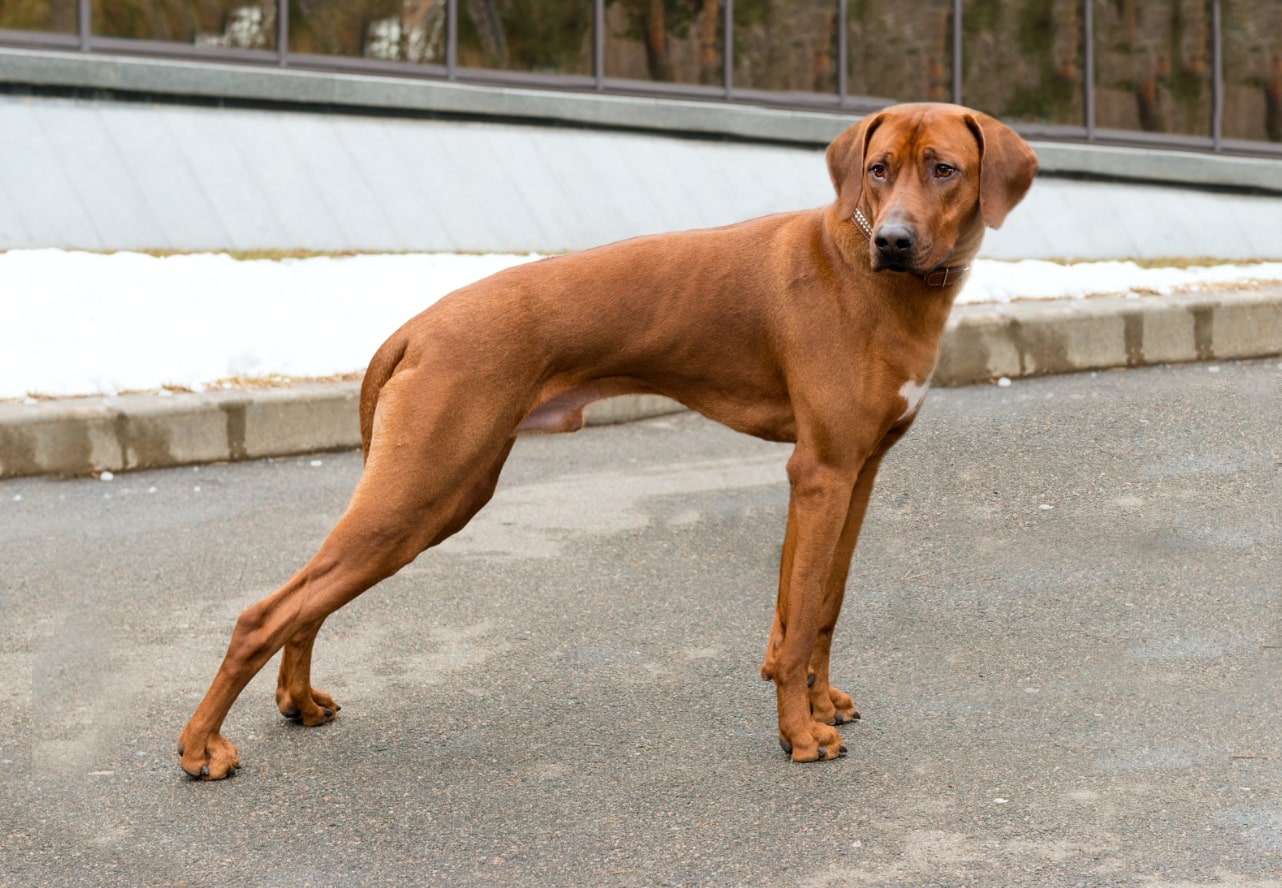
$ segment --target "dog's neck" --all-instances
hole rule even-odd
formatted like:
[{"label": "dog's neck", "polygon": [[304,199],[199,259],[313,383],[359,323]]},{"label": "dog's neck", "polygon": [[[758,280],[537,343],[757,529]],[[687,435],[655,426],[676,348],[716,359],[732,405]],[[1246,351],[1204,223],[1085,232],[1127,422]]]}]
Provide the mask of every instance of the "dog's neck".
[{"label": "dog's neck", "polygon": [[[929,287],[941,288],[962,282],[971,268],[968,264],[959,265],[937,268],[925,274],[916,275]],[[849,219],[870,243],[874,237],[871,225],[861,209],[857,207]]]}]

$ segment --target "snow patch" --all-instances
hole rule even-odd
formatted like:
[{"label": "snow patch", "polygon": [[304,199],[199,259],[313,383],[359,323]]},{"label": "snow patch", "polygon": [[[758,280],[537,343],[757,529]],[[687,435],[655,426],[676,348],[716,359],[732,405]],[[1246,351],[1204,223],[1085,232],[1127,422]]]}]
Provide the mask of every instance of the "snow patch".
[{"label": "snow patch", "polygon": [[[378,346],[401,324],[449,292],[505,268],[539,258],[535,255],[386,254],[243,261],[224,254],[151,255],[125,252],[105,254],[45,249],[0,252],[0,399],[23,401],[34,396],[113,395],[123,391],[181,389],[203,391],[230,377],[322,377],[361,372]],[[1178,290],[1282,280],[1282,263],[1184,268],[1143,268],[1131,262],[1099,262],[1064,265],[1034,260],[1006,262],[979,259],[958,302],[971,304],[1109,294],[1161,294]]]}]

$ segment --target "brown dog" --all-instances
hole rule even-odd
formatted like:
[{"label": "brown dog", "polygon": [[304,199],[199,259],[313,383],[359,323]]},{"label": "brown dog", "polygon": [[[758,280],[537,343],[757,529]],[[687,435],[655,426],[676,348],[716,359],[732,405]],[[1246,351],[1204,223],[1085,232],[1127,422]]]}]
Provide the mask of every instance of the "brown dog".
[{"label": "brown dog", "polygon": [[866,117],[834,140],[825,155],[838,200],[826,208],[770,216],[726,227],[640,238],[511,269],[456,291],[404,325],[377,351],[364,378],[359,409],[366,466],[347,510],[311,561],[278,590],[241,613],[217,677],[178,740],[182,769],[194,777],[218,780],[239,767],[236,748],[218,732],[235,698],[263,665],[283,646],[276,700],[282,714],[316,726],[333,718],[339,707],[309,682],[313,642],[326,616],[462,528],[489,499],[517,434],[578,430],[587,403],[623,393],[661,393],[743,433],[797,444],[787,466],[791,494],[776,610],[761,676],[776,683],[779,741],[797,762],[836,758],[846,750],[834,726],[858,717],[850,697],[829,684],[829,653],[852,555],[880,460],[912,423],[930,378],[951,304],[987,225],[997,227],[1028,190],[1038,167],[1034,153],[1013,131],[988,116],[954,105],[901,105]]}]

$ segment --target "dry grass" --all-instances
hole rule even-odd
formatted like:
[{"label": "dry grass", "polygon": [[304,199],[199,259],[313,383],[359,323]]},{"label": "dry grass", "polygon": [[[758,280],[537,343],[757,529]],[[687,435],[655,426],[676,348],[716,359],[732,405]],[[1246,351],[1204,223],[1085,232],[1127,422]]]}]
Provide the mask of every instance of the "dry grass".
[{"label": "dry grass", "polygon": [[[349,258],[361,256],[397,256],[420,255],[425,253],[467,256],[492,255],[495,251],[486,251],[360,250],[329,251],[294,249],[279,249],[223,250],[219,249],[199,250],[137,249],[133,250],[75,250],[104,256],[120,253],[140,254],[158,258],[201,255],[222,255],[237,261],[277,261],[316,258]],[[522,255],[536,251],[514,250],[498,252]],[[537,251],[541,255],[557,255],[557,252]],[[0,249],[0,253],[8,251]],[[566,253],[574,251],[559,251]]]},{"label": "dry grass", "polygon": [[[1120,257],[1113,259],[1069,259],[1061,257],[1050,257],[1042,260],[1056,264],[1068,266],[1082,264],[1093,264],[1106,261],[1131,262],[1142,268],[1175,268],[1179,269],[1212,267],[1221,265],[1242,266],[1280,261],[1276,259],[1261,258],[1253,259],[1229,259],[1210,257],[1178,257],[1138,258]],[[1014,262],[1023,260],[997,260]]]},{"label": "dry grass", "polygon": [[[203,387],[202,392],[245,390],[260,390],[290,386],[302,383],[320,383],[359,382],[363,377],[363,371],[322,376],[290,376],[275,374],[263,376],[237,376],[220,379]],[[0,399],[0,403],[19,403],[23,401],[46,402],[84,401],[91,399],[101,399],[109,396],[101,394],[54,395],[42,392],[28,392],[24,399]],[[116,393],[110,397],[169,394],[176,395],[197,393],[195,389],[177,384],[169,384],[157,389],[123,390]]]}]

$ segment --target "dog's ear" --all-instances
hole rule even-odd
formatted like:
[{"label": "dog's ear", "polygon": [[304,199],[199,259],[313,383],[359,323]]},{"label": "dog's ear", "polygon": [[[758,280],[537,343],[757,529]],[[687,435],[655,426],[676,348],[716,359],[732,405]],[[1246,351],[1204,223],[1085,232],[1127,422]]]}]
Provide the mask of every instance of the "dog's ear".
[{"label": "dog's ear", "polygon": [[841,218],[848,218],[853,215],[860,199],[864,177],[864,161],[867,144],[871,136],[884,117],[884,112],[866,116],[846,129],[831,142],[826,151],[826,159],[830,177],[837,194],[837,209]]},{"label": "dog's ear", "polygon": [[1031,147],[1010,128],[990,116],[977,112],[971,112],[966,115],[966,122],[974,134],[979,144],[981,155],[980,186],[980,211],[985,224],[995,229],[1000,227],[1006,216],[1025,196],[1038,170],[1038,161]]}]

